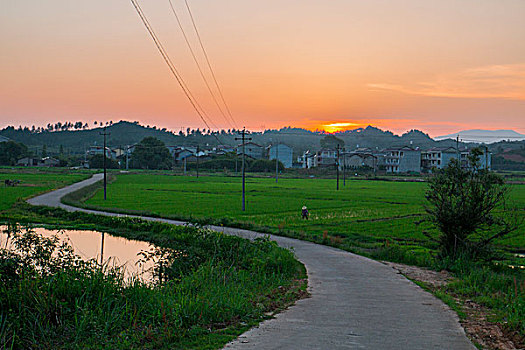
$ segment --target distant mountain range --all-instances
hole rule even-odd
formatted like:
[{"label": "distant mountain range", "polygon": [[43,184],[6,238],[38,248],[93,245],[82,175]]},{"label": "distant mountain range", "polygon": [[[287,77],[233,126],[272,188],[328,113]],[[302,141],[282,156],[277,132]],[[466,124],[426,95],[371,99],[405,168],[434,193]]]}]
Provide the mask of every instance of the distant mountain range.
[{"label": "distant mountain range", "polygon": [[455,139],[459,135],[460,141],[469,143],[471,142],[480,143],[484,143],[489,144],[507,140],[508,141],[520,141],[525,140],[525,135],[517,132],[513,130],[487,130],[474,129],[468,130],[460,131],[456,133],[452,134],[435,137],[434,139],[437,140]]},{"label": "distant mountain range", "polygon": [[[229,146],[234,146],[240,143],[235,139],[240,135],[235,131],[229,131],[223,130],[212,133],[208,130],[191,129],[184,132],[174,132],[152,126],[143,126],[136,122],[121,121],[107,126],[107,130],[110,134],[107,141],[110,148],[123,147],[140,142],[145,137],[150,136],[158,138],[167,145],[176,146],[200,146],[204,148],[209,148],[221,144]],[[98,127],[91,129],[48,131],[32,131],[28,128],[15,128],[11,126],[0,130],[0,135],[25,144],[36,154],[41,154],[44,144],[49,154],[58,154],[61,148],[66,154],[82,155],[90,145],[101,145],[103,141],[101,134],[102,128]],[[424,132],[417,130],[412,130],[401,135],[396,135],[389,131],[380,129],[372,126],[335,133],[336,137],[344,141],[344,147],[348,150],[365,147],[377,150],[397,146],[409,146],[427,149],[434,147],[456,147],[456,134],[447,135],[434,139]],[[307,150],[317,150],[321,147],[319,142],[327,135],[322,132],[315,132],[299,128],[286,127],[278,130],[266,130],[262,132],[250,132],[249,136],[253,142],[265,146],[274,143],[283,143],[292,147],[295,155],[300,155]],[[480,131],[489,136],[488,140],[492,143],[500,139],[525,140],[525,136],[510,130]],[[514,149],[521,149],[525,141],[511,143],[505,142],[490,144],[489,149],[499,152]],[[470,140],[481,140],[479,130],[460,131],[460,147],[465,148]]]}]

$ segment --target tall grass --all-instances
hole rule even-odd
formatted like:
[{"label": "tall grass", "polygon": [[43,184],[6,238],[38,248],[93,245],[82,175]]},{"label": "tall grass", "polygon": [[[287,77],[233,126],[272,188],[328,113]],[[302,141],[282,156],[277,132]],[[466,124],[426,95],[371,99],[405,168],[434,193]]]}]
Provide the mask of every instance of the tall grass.
[{"label": "tall grass", "polygon": [[272,294],[280,286],[288,287],[304,274],[302,267],[294,258],[292,253],[264,239],[253,242],[200,229],[122,219],[103,220],[105,224],[113,224],[114,229],[132,232],[137,236],[150,234],[161,247],[182,252],[171,259],[168,266],[172,272],[155,284],[146,284],[138,280],[125,282],[121,269],[98,266],[95,261],[83,261],[73,254],[70,247],[53,238],[44,238],[30,231],[10,235],[15,250],[0,250],[0,348],[68,349],[113,348],[131,349],[186,348],[190,343],[195,349],[206,343],[217,349],[248,325],[262,318],[271,307],[291,300],[295,295]]}]

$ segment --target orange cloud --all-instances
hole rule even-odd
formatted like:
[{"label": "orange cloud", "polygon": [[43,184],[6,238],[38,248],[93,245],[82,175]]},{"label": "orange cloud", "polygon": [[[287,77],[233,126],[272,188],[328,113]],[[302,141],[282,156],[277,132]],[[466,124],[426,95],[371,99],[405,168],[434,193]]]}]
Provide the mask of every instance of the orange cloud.
[{"label": "orange cloud", "polygon": [[439,97],[464,98],[475,98],[479,99],[486,98],[506,99],[515,100],[525,100],[525,63],[518,64],[483,66],[464,70],[456,73],[438,76],[432,81],[418,83],[410,85],[405,85],[386,83],[370,83],[366,85],[372,90],[394,91],[406,94]]}]

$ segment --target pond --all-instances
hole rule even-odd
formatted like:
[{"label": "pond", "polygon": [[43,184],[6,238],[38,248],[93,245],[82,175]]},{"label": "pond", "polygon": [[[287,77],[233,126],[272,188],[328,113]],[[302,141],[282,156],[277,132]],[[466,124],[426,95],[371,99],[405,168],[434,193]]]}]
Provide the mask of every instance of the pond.
[{"label": "pond", "polygon": [[[142,251],[150,251],[155,247],[147,242],[126,239],[95,231],[79,230],[52,230],[44,228],[32,228],[33,231],[46,237],[57,236],[61,242],[66,242],[73,248],[75,253],[85,260],[96,259],[97,262],[107,264],[111,266],[119,266],[123,267],[125,278],[137,277],[144,281],[152,280],[152,275],[151,270],[154,265],[153,260],[145,261],[141,261],[141,256],[138,254]],[[10,247],[5,231],[7,226],[0,226],[0,248],[6,248]]]}]

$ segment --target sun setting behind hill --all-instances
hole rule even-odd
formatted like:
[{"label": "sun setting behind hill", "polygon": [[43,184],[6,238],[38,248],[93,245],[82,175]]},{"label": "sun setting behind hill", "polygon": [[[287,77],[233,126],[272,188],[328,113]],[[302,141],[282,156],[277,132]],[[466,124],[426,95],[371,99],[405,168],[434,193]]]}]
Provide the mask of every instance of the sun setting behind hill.
[{"label": "sun setting behind hill", "polygon": [[333,123],[321,125],[319,129],[329,133],[342,132],[340,131],[350,130],[366,126],[367,125],[356,124],[358,123],[344,122],[335,122]]}]

